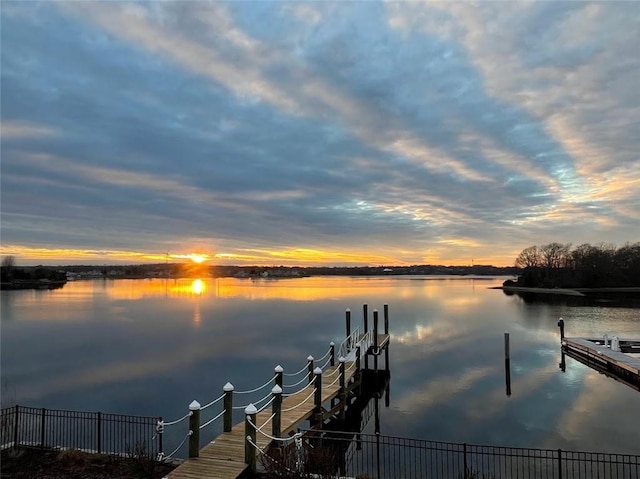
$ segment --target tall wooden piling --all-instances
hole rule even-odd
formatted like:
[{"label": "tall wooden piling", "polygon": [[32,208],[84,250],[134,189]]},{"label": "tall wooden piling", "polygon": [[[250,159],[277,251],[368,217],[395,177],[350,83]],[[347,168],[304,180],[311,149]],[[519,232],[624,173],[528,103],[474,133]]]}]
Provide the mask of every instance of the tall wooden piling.
[{"label": "tall wooden piling", "polygon": [[307,359],[308,363],[307,367],[308,371],[307,375],[308,377],[308,383],[310,384],[314,379],[314,357],[310,355],[309,355]]},{"label": "tall wooden piling", "polygon": [[283,390],[278,384],[272,388],[272,413],[273,417],[272,422],[272,436],[277,437],[281,437],[281,422],[282,400],[282,394]]},{"label": "tall wooden piling", "polygon": [[562,317],[560,317],[558,322],[558,326],[560,329],[560,337],[562,341],[565,337],[565,332],[564,321]]},{"label": "tall wooden piling", "polygon": [[315,378],[314,389],[314,414],[315,418],[314,422],[314,426],[318,428],[318,429],[322,429],[323,420],[322,403],[322,371],[320,367],[316,367],[314,371]]},{"label": "tall wooden piling", "polygon": [[504,336],[505,372],[505,378],[506,394],[508,397],[511,396],[511,386],[510,363],[510,342],[509,333],[505,331]]},{"label": "tall wooden piling", "polygon": [[234,387],[231,383],[227,382],[223,388],[224,394],[223,405],[224,409],[223,420],[223,432],[231,432],[233,425],[233,395]]},{"label": "tall wooden piling", "polygon": [[194,458],[199,456],[199,443],[200,421],[200,416],[201,406],[195,399],[189,406],[190,415],[189,420],[189,428],[190,432],[189,441],[189,458]]},{"label": "tall wooden piling", "polygon": [[378,314],[378,310],[374,308],[373,313],[373,342],[374,364],[374,369],[377,373],[378,369],[378,359],[379,355],[378,338],[378,325],[379,319]]},{"label": "tall wooden piling", "polygon": [[[383,307],[384,317],[384,334],[388,336],[389,334],[389,305],[385,304]],[[389,359],[389,351],[390,341],[388,341],[385,348],[385,371],[390,372]]]},{"label": "tall wooden piling", "polygon": [[346,393],[345,370],[345,358],[341,356],[339,359],[339,373],[340,377],[339,382],[340,389],[339,398],[340,404],[339,417],[340,421],[345,419],[346,405],[346,399],[347,395]]},{"label": "tall wooden piling", "polygon": [[330,343],[330,365],[331,367],[335,366],[335,344],[332,340]]},{"label": "tall wooden piling", "polygon": [[[364,304],[363,307],[363,330],[362,334],[366,335],[367,334],[369,330],[368,317],[368,304]],[[368,355],[366,350],[362,352],[364,355],[364,369],[369,370]]]},{"label": "tall wooden piling", "polygon": [[283,367],[279,365],[278,365],[274,368],[275,376],[275,384],[281,388],[283,387]]},{"label": "tall wooden piling", "polygon": [[[351,335],[351,310],[347,308],[345,311],[346,334],[346,336],[344,337],[348,339]],[[352,346],[349,344],[347,344],[347,346]]]},{"label": "tall wooden piling", "polygon": [[253,444],[256,444],[256,440],[257,432],[255,427],[256,423],[257,409],[251,402],[245,409],[245,462],[249,467],[250,472],[256,472],[256,451]]}]

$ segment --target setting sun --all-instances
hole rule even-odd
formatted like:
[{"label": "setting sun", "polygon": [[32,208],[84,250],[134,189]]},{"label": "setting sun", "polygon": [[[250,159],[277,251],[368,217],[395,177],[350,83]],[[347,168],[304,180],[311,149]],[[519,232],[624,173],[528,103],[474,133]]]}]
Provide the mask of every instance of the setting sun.
[{"label": "setting sun", "polygon": [[194,253],[187,256],[194,262],[200,264],[207,260],[209,256],[205,254],[198,254]]}]

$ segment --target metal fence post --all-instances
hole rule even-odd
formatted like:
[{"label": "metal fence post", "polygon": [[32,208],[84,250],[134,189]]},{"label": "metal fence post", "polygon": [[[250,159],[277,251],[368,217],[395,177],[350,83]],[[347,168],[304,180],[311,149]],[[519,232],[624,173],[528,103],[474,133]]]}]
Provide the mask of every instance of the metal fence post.
[{"label": "metal fence post", "polygon": [[46,409],[42,407],[41,412],[41,436],[40,447],[43,448],[45,447],[45,429],[46,413]]},{"label": "metal fence post", "polygon": [[463,455],[464,472],[464,476],[465,478],[469,477],[468,469],[467,454],[467,443],[464,443],[463,446],[463,451],[464,457]]},{"label": "metal fence post", "polygon": [[17,448],[19,444],[19,410],[20,406],[16,404],[15,409],[14,430],[14,448]]},{"label": "metal fence post", "polygon": [[[163,447],[163,433],[159,433],[158,436],[159,442],[158,447],[159,447],[158,451],[159,453],[163,453],[164,452]],[[163,419],[162,417],[158,417],[158,423],[161,424],[163,423]]]},{"label": "metal fence post", "polygon": [[200,420],[200,412],[201,406],[195,399],[189,406],[190,415],[189,422],[190,437],[189,438],[189,458],[194,458],[199,456],[199,442]]},{"label": "metal fence post", "polygon": [[255,472],[256,468],[256,451],[250,441],[256,444],[256,427],[255,429],[257,410],[256,408],[251,402],[245,409],[245,463],[248,464],[250,471]]},{"label": "metal fence post", "polygon": [[101,453],[102,443],[101,445],[102,439],[102,416],[101,412],[97,412],[97,445],[96,450],[97,448],[97,453],[99,454]]},{"label": "metal fence post", "polygon": [[232,422],[233,408],[233,395],[234,387],[229,381],[223,386],[224,396],[223,405],[224,409],[223,420],[223,432],[230,432],[233,426]]},{"label": "metal fence post", "polygon": [[562,479],[563,476],[562,471],[562,450],[559,448],[557,452],[558,452],[557,459],[558,457],[558,479]]}]

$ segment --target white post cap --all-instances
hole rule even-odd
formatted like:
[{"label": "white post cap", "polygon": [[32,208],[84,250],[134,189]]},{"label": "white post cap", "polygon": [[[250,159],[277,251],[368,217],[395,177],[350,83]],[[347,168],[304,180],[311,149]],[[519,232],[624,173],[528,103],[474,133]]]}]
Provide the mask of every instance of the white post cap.
[{"label": "white post cap", "polygon": [[335,346],[335,344],[332,340],[330,343],[330,346]]},{"label": "white post cap", "polygon": [[345,312],[351,312],[350,308],[346,308]]},{"label": "white post cap", "polygon": [[340,356],[338,360],[341,364],[342,363],[346,362],[346,358],[342,356]]},{"label": "white post cap", "polygon": [[251,402],[245,409],[245,414],[248,415],[257,414],[257,409]]},{"label": "white post cap", "polygon": [[195,400],[189,405],[189,409],[190,411],[199,410],[201,409],[201,406],[199,402]]},{"label": "white post cap", "polygon": [[379,311],[377,309],[373,309],[373,312],[376,313]]},{"label": "white post cap", "polygon": [[227,382],[223,387],[223,391],[226,392],[230,392],[234,391],[234,386],[229,382]]},{"label": "white post cap", "polygon": [[284,370],[282,366],[281,365],[277,365],[274,369],[274,372],[278,373],[282,373]]},{"label": "white post cap", "polygon": [[316,367],[313,372],[314,372],[315,375],[321,375],[322,373],[322,369],[320,367]]},{"label": "white post cap", "polygon": [[307,361],[313,361],[314,359],[315,358],[311,355],[310,354],[307,358]]},{"label": "white post cap", "polygon": [[282,392],[283,392],[281,387],[277,385],[275,385],[272,389],[272,394],[282,394]]}]

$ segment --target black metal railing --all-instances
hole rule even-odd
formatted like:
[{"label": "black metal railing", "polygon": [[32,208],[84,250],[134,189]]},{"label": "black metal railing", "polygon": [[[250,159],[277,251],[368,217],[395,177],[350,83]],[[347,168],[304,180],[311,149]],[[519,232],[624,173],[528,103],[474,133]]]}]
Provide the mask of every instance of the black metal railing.
[{"label": "black metal railing", "polygon": [[108,454],[119,455],[144,452],[155,457],[162,451],[162,434],[156,434],[157,421],[162,419],[158,417],[132,416],[97,412],[88,412],[35,408],[16,405],[1,410],[0,419],[0,444],[1,448],[24,446],[46,448],[70,448]]},{"label": "black metal railing", "polygon": [[[323,431],[307,431],[305,445],[306,449],[329,449],[338,474],[352,477],[365,476],[376,478],[501,479],[571,479],[575,478],[630,479],[640,479],[640,455],[567,451],[559,449],[545,449],[487,446],[468,444],[440,442],[370,434],[348,433]],[[309,464],[312,473],[314,464]]]}]

